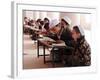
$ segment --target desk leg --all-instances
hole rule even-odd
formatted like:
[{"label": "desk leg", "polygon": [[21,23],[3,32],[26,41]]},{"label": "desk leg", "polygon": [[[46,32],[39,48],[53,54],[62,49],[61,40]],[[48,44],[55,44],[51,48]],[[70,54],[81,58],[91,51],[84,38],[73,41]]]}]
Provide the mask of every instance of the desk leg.
[{"label": "desk leg", "polygon": [[39,59],[39,41],[37,39],[37,55]]},{"label": "desk leg", "polygon": [[[55,67],[54,56],[54,52],[50,53],[52,54],[52,66]],[[54,49],[54,48],[53,47],[53,49]]]},{"label": "desk leg", "polygon": [[46,63],[45,56],[45,46],[43,44],[43,52],[44,64]]}]

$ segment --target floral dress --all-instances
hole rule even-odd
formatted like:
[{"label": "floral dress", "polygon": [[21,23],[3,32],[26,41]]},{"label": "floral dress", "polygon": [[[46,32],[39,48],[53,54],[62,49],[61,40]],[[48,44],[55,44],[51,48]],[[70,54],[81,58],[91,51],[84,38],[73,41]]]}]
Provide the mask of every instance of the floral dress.
[{"label": "floral dress", "polygon": [[91,64],[91,50],[89,45],[85,39],[84,36],[80,38],[79,38],[76,43],[74,52],[73,53],[73,61],[72,59],[73,65],[80,66],[90,66]]}]

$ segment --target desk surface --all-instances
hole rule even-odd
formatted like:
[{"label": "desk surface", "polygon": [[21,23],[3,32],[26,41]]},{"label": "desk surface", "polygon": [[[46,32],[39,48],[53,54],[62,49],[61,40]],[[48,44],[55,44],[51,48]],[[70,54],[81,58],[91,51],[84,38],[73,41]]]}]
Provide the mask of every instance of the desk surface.
[{"label": "desk surface", "polygon": [[48,47],[62,47],[66,46],[64,41],[60,40],[56,40],[56,41],[48,37],[42,37],[44,38],[39,38],[38,41],[44,45]]}]

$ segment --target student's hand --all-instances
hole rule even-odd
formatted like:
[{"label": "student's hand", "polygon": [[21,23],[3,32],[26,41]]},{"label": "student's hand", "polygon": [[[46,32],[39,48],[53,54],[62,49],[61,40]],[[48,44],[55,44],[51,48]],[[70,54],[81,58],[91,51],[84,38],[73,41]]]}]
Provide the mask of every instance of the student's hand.
[{"label": "student's hand", "polygon": [[60,41],[60,36],[59,35],[57,36]]}]

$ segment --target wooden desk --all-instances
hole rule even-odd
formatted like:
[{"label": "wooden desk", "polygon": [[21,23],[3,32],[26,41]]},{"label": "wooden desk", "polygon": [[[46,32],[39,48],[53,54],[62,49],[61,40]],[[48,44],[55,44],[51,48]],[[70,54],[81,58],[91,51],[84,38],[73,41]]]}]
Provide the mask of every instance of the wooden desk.
[{"label": "wooden desk", "polygon": [[[49,56],[46,54],[45,53],[45,48],[52,48],[52,45],[49,44],[54,42],[56,41],[48,37],[42,37],[44,38],[39,38],[37,41],[37,53],[38,57],[41,56],[43,56],[44,58],[44,63],[46,63],[46,59],[45,56]],[[40,55],[39,52],[39,47],[40,45],[43,46],[43,55]]]},{"label": "wooden desk", "polygon": [[[50,61],[46,61],[46,56],[48,56],[45,52],[46,47],[47,48],[52,48],[53,50],[56,46],[56,48],[61,48],[65,47],[69,48],[71,47],[66,46],[63,41],[60,40],[56,41],[48,37],[44,37],[37,40],[37,53],[38,57],[41,56],[43,56],[44,65],[46,62],[52,62],[52,66],[54,67],[55,65],[54,58],[54,54],[52,54],[52,60]],[[43,55],[40,55],[39,53],[39,49],[40,43],[42,47],[43,45]],[[61,45],[60,45],[56,43],[61,43]]]}]

